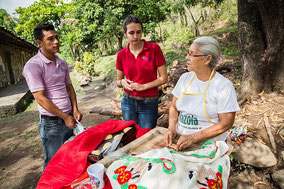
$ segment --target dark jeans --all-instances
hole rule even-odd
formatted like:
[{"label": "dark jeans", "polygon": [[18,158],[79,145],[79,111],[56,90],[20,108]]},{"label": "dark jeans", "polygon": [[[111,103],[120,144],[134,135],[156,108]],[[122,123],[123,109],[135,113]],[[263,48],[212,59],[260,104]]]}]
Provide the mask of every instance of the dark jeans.
[{"label": "dark jeans", "polygon": [[41,137],[45,156],[44,164],[43,169],[44,170],[48,163],[58,150],[64,143],[67,139],[73,135],[73,130],[66,126],[64,120],[60,118],[56,119],[51,119],[44,117],[43,118],[40,114],[40,121],[38,125],[40,137]]},{"label": "dark jeans", "polygon": [[139,100],[133,99],[124,94],[123,95],[121,103],[121,107],[124,121],[134,120],[141,128],[152,128],[156,127],[156,124],[158,116],[158,99],[150,100]]}]

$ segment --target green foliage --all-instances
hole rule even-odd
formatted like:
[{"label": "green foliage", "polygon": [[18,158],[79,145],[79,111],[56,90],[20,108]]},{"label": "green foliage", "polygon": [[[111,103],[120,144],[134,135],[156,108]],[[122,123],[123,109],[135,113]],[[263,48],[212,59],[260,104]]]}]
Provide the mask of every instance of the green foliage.
[{"label": "green foliage", "polygon": [[26,8],[19,7],[19,8],[15,10],[17,14],[19,14],[18,24],[15,30],[19,36],[20,35],[23,38],[29,41],[34,41],[33,36],[33,30],[38,24],[42,23],[46,23],[46,22],[54,24],[54,25],[57,29],[62,21],[63,21],[66,14],[71,12],[73,7],[69,4],[65,4],[63,1],[59,1],[58,5],[55,0],[40,0],[39,2],[35,2],[30,6]]},{"label": "green foliage", "polygon": [[83,61],[82,62],[78,61],[75,62],[75,70],[84,74],[87,74],[91,76],[95,76],[99,74],[99,75],[108,77],[109,78],[114,78],[116,75],[116,71],[115,67],[116,61],[116,55],[102,57],[98,57],[96,54],[96,53],[85,52],[83,57]]},{"label": "green foliage", "polygon": [[[226,25],[235,25],[233,24],[237,23],[237,1],[235,0],[226,0],[217,7],[213,8],[206,8],[205,7],[203,17],[204,15],[204,22],[202,27],[206,32],[206,30],[210,30],[213,27],[226,29]],[[222,25],[222,26],[219,25],[223,24]]]},{"label": "green foliage", "polygon": [[223,55],[234,56],[238,56],[239,54],[238,48],[236,43],[234,42],[228,42],[224,41],[220,43],[221,47],[221,51]]},{"label": "green foliage", "polygon": [[100,57],[96,60],[95,67],[96,72],[102,76],[107,76],[105,77],[110,78],[114,79],[116,75],[116,66],[115,68],[116,62],[116,55],[112,55],[110,56]]},{"label": "green foliage", "polygon": [[[132,14],[139,16],[143,22],[145,38],[155,41],[162,42],[161,47],[165,56],[168,65],[171,65],[174,60],[185,61],[186,53],[194,38],[195,25],[189,13],[189,9],[197,19],[203,17],[198,24],[202,35],[209,35],[221,39],[222,54],[227,55],[239,55],[235,38],[233,40],[229,39],[231,33],[235,34],[237,30],[236,22],[237,12],[236,0],[211,0],[207,1],[203,0],[136,0],[130,1],[112,0],[73,0],[69,3],[65,3],[61,0],[57,4],[55,0],[40,0],[26,8],[20,8],[15,11],[19,14],[18,24],[15,30],[22,38],[33,41],[33,28],[40,23],[47,22],[54,24],[58,32],[61,44],[60,52],[60,56],[66,60],[69,64],[75,63],[74,68],[79,72],[93,76],[98,74],[110,78],[114,78],[116,74],[115,63],[116,56],[114,55],[122,46],[123,38],[122,23],[126,16]],[[0,19],[6,14],[0,8]],[[220,21],[224,22],[226,27],[219,26]]]},{"label": "green foliage", "polygon": [[234,56],[238,56],[239,54],[237,42],[237,33],[238,29],[236,24],[230,26],[214,30],[207,33],[206,35],[212,36],[216,38],[221,38],[218,36],[222,36],[222,40],[219,40],[221,48],[221,54],[223,55]]},{"label": "green foliage", "polygon": [[16,23],[14,19],[9,15],[5,9],[0,9],[0,25],[12,31],[13,31],[16,25]]},{"label": "green foliage", "polygon": [[100,53],[103,54],[106,46],[112,47],[114,46],[113,41],[116,41],[118,45],[116,47],[121,49],[121,42],[123,37],[122,26],[123,21],[128,15],[133,14],[137,15],[142,19],[144,26],[144,31],[146,34],[152,31],[155,27],[157,22],[164,20],[168,11],[167,5],[165,0],[161,1],[157,0],[149,0],[137,1],[139,0],[128,1],[114,0],[116,1],[103,0],[99,0],[95,1],[89,0],[84,1],[78,0],[73,0],[77,7],[76,7],[74,14],[76,19],[80,20],[78,27],[80,31],[78,38],[81,45],[85,46],[86,50],[90,51],[92,49],[100,49]]},{"label": "green foliage", "polygon": [[78,72],[83,72],[84,68],[83,66],[83,62],[77,61],[76,60],[74,69]]},{"label": "green foliage", "polygon": [[97,57],[92,54],[88,52],[84,52],[84,56],[83,61],[84,62],[83,67],[85,72],[86,72],[91,76],[95,75],[95,69],[94,67],[96,59],[96,58]]},{"label": "green foliage", "polygon": [[169,45],[164,48],[162,48],[163,53],[166,61],[166,65],[169,66],[171,66],[173,62],[173,61],[178,60],[180,62],[184,62],[185,60],[186,54],[188,50],[188,49],[184,47],[176,48],[176,47],[172,45]]},{"label": "green foliage", "polygon": [[162,24],[161,24],[164,37],[166,38],[167,42],[183,44],[190,44],[192,41],[194,37],[193,30],[191,30],[184,25],[180,23],[173,24],[173,23],[168,21]]},{"label": "green foliage", "polygon": [[92,53],[88,52],[84,52],[83,57],[83,61],[76,61],[75,64],[75,69],[78,73],[79,72],[90,75],[90,76],[94,76],[95,74],[95,70],[94,66],[95,64],[96,58]]}]

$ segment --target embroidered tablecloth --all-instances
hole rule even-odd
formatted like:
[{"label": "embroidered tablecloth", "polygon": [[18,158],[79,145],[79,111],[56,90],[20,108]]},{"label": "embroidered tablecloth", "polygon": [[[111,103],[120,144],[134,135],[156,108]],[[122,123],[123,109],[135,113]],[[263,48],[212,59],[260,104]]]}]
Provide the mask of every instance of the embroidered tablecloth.
[{"label": "embroidered tablecloth", "polygon": [[179,188],[202,189],[208,188],[215,189],[227,188],[230,166],[230,162],[229,158],[226,154],[228,147],[226,143],[222,141],[218,141],[214,142],[208,141],[199,150],[184,152],[177,152],[171,149],[165,148],[152,150],[137,156],[128,156],[114,162],[111,165],[107,170],[107,175],[114,189],[156,189],[160,188],[175,189]]}]

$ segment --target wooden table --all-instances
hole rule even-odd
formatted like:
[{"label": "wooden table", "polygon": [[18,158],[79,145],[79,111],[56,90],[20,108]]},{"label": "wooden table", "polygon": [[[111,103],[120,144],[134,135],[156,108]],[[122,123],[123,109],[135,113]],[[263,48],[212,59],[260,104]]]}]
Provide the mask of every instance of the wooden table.
[{"label": "wooden table", "polygon": [[[167,129],[162,127],[156,127],[144,135],[128,144],[117,151],[121,151],[127,154],[127,155],[134,154],[141,154],[150,150],[154,149],[161,148],[165,147],[164,138],[164,134]],[[99,161],[98,162],[98,163],[102,163],[107,169],[111,164],[111,163],[118,159],[119,158],[109,158],[105,157]],[[113,152],[114,155],[120,153],[115,151],[116,152]]]}]

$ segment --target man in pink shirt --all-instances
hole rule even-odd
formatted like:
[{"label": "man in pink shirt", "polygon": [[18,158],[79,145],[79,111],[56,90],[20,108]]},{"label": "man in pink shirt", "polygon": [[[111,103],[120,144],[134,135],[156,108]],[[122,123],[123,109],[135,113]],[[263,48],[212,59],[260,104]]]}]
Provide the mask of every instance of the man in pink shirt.
[{"label": "man in pink shirt", "polygon": [[61,146],[69,137],[73,135],[73,130],[76,126],[76,120],[80,121],[83,115],[79,112],[75,92],[70,77],[67,62],[59,58],[56,54],[59,50],[59,40],[53,25],[49,24],[39,24],[34,30],[34,36],[37,43],[40,47],[40,51],[26,63],[23,70],[23,74],[32,93],[38,105],[38,109],[40,114],[39,131],[42,140],[45,156],[44,169],[50,160]]}]

